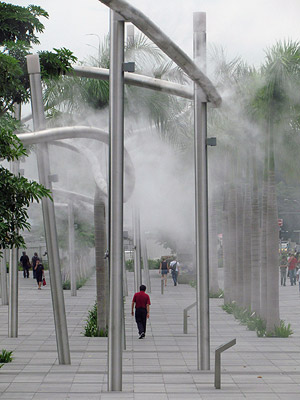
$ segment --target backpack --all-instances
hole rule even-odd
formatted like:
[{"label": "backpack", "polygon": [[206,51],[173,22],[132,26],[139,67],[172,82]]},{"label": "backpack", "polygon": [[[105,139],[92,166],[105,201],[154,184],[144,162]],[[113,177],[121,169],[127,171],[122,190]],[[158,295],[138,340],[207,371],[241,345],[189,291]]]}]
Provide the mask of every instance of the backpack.
[{"label": "backpack", "polygon": [[176,271],[177,261],[175,261],[175,262],[171,267],[171,269],[174,273]]}]

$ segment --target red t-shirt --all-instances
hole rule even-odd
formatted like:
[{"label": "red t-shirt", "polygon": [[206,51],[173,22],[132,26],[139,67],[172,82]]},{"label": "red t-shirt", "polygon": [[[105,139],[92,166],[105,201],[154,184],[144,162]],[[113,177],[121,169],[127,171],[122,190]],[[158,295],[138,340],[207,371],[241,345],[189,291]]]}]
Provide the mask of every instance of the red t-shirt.
[{"label": "red t-shirt", "polygon": [[135,306],[135,308],[146,308],[147,303],[149,305],[151,304],[149,295],[144,292],[145,291],[141,291],[139,292],[134,294],[133,300],[132,301],[136,303]]},{"label": "red t-shirt", "polygon": [[295,269],[298,262],[297,258],[295,257],[291,257],[288,261],[289,266],[289,270],[291,270]]}]

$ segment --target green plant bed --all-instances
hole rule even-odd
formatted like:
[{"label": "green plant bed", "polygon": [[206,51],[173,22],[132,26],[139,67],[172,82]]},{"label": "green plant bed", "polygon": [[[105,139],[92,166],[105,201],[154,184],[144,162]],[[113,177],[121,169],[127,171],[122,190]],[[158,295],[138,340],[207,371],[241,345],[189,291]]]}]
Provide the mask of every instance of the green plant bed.
[{"label": "green plant bed", "polygon": [[[85,284],[89,278],[81,278],[77,281],[76,282],[76,289],[80,289],[81,287],[85,285]],[[67,280],[63,282],[63,290],[69,290],[71,289],[71,285],[70,280]]]},{"label": "green plant bed", "polygon": [[280,326],[274,327],[274,331],[270,332],[266,332],[266,322],[249,309],[245,309],[238,306],[235,302],[231,302],[221,306],[223,310],[230,314],[233,314],[236,319],[240,320],[241,324],[246,325],[248,329],[252,331],[256,331],[258,337],[279,337],[284,338],[288,337],[293,334],[290,323],[287,326],[283,320],[280,321]]},{"label": "green plant bed", "polygon": [[210,298],[224,298],[224,291],[221,289],[218,290],[218,291],[214,293],[210,292],[209,295]]},{"label": "green plant bed", "polygon": [[88,313],[88,317],[86,321],[86,325],[84,327],[84,333],[83,331],[84,336],[91,337],[108,337],[108,328],[99,330],[97,327],[97,304],[96,301],[93,307]]},{"label": "green plant bed", "polygon": [[[196,287],[196,277],[195,274],[190,274],[184,273],[186,274],[179,274],[178,277],[178,283],[183,284],[189,284],[194,287]],[[193,286],[194,284],[195,286]]]},{"label": "green plant bed", "polygon": [[12,355],[13,351],[8,351],[4,349],[2,349],[2,352],[0,354],[0,363],[8,363],[12,361],[13,359]]}]

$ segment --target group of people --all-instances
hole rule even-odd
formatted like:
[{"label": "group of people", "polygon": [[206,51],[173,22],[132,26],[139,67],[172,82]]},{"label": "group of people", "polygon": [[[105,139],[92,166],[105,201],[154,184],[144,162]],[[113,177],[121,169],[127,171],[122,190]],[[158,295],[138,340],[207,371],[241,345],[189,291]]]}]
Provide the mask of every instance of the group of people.
[{"label": "group of people", "polygon": [[179,271],[179,266],[180,266],[176,259],[175,259],[170,262],[168,258],[163,258],[160,264],[159,270],[159,274],[161,274],[161,279],[165,281],[164,282],[165,286],[167,286],[167,277],[169,272],[171,271],[172,278],[174,283],[174,286],[177,286]]},{"label": "group of people", "polygon": [[[291,285],[291,286],[296,285],[297,280],[298,280],[300,285],[299,277],[300,271],[300,266],[299,253],[295,254],[292,254],[287,257],[286,255],[282,254],[280,260],[280,268],[281,286],[286,286],[286,278],[289,277]],[[299,286],[299,290],[300,290],[300,286]]]},{"label": "group of people", "polygon": [[44,268],[39,257],[37,253],[35,252],[30,262],[29,258],[25,251],[23,251],[21,256],[20,259],[20,263],[23,269],[23,277],[25,278],[29,278],[29,269],[32,268],[33,272],[33,279],[36,279],[39,291],[40,290],[41,290],[42,283],[45,276],[44,272]]}]

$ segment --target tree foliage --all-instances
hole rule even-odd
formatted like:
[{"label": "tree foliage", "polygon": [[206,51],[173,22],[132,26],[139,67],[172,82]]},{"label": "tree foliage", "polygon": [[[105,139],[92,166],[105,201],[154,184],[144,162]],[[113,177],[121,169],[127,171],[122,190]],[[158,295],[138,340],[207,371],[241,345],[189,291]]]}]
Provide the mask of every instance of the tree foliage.
[{"label": "tree foliage", "polygon": [[[44,25],[40,22],[39,17],[48,18],[48,13],[40,7],[32,5],[25,7],[0,2],[0,153],[1,161],[13,162],[27,156],[26,150],[14,132],[20,128],[20,123],[13,118],[14,105],[29,101],[29,79],[26,66],[26,57],[30,52],[32,45],[40,43],[36,34],[44,31]],[[20,232],[25,229],[30,229],[27,211],[30,202],[38,201],[44,197],[51,198],[50,191],[35,181],[30,181],[20,175],[15,175],[1,164],[0,169],[0,249],[15,247],[25,247],[25,242]],[[44,51],[40,53],[41,70],[43,79],[53,78],[65,73],[71,69],[71,63],[77,61],[70,50],[63,48],[54,50],[54,52]]]},{"label": "tree foliage", "polygon": [[[25,247],[25,243],[23,238],[19,231],[26,229],[30,230],[30,225],[27,220],[28,220],[27,208],[31,202],[35,201],[39,202],[42,197],[47,197],[51,198],[50,191],[34,181],[30,181],[19,175],[15,175],[1,165],[0,168],[0,249],[10,248],[14,246],[19,247]],[[10,161],[15,161],[20,159],[20,157],[27,156],[26,150],[21,142],[13,132],[18,127],[19,123],[8,115],[0,118],[0,154],[1,158]]]}]

